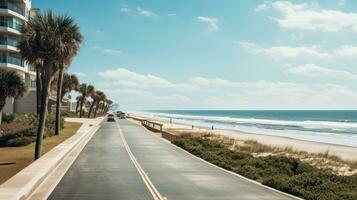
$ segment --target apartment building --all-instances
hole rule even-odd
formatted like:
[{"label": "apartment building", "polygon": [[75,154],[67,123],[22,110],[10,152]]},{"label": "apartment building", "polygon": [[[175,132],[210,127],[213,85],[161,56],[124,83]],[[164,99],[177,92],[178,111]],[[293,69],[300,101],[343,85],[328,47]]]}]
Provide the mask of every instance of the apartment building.
[{"label": "apartment building", "polygon": [[19,49],[17,48],[17,44],[21,36],[20,30],[23,23],[25,23],[29,18],[37,13],[37,10],[31,8],[31,0],[0,0],[0,68],[6,68],[17,71],[22,76],[25,83],[28,87],[28,92],[22,98],[16,99],[10,98],[8,99],[4,108],[4,113],[30,113],[36,111],[36,75],[35,68],[27,64],[21,57]]}]

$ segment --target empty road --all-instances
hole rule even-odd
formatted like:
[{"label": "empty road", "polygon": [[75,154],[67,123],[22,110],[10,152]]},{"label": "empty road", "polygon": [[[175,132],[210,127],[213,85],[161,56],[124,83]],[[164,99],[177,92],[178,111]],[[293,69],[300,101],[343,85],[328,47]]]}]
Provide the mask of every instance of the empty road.
[{"label": "empty road", "polygon": [[[128,120],[120,120],[119,123],[122,134],[136,159],[148,176],[153,184],[159,192],[170,200],[231,200],[235,199],[244,200],[268,200],[293,199],[285,195],[266,188],[224,171],[206,163],[192,156],[157,137],[155,134],[147,130],[141,126]],[[119,200],[152,199],[151,194],[144,183],[129,157],[123,145],[123,139],[115,122],[103,122],[101,127],[84,149],[50,196],[49,199],[92,199]]]}]

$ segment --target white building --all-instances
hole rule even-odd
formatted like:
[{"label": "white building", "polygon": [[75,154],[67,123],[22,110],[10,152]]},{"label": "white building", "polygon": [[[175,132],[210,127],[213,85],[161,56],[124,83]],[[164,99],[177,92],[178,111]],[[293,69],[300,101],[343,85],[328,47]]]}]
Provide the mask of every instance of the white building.
[{"label": "white building", "polygon": [[9,98],[7,101],[3,111],[5,113],[27,113],[36,112],[36,77],[35,68],[23,61],[17,47],[17,43],[21,37],[20,29],[22,24],[26,22],[31,16],[37,13],[37,10],[31,10],[31,0],[0,0],[0,67],[15,70],[23,77],[24,81],[28,87],[28,92],[22,98],[18,99]]}]

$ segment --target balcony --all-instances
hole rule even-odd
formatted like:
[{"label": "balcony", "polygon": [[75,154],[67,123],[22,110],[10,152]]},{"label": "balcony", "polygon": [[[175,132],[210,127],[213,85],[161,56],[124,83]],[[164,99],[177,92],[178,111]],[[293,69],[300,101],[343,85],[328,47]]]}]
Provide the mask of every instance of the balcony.
[{"label": "balcony", "polygon": [[24,67],[24,63],[22,59],[15,57],[7,55],[0,55],[0,63],[2,63],[6,64],[6,63],[15,65],[19,66]]},{"label": "balcony", "polygon": [[22,23],[21,21],[12,17],[2,16],[0,16],[0,27],[5,27],[17,30],[17,31],[21,31]]},{"label": "balcony", "polygon": [[14,47],[17,47],[18,42],[17,40],[12,38],[8,38],[0,37],[0,45],[6,45]]},{"label": "balcony", "polygon": [[24,9],[19,6],[15,4],[10,2],[0,1],[0,9],[8,9],[17,13],[23,16],[24,16]]}]

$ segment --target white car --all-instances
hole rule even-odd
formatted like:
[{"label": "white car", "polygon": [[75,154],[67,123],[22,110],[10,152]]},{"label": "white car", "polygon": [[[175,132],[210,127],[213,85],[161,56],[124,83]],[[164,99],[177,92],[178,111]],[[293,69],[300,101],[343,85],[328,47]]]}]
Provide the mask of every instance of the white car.
[{"label": "white car", "polygon": [[120,118],[123,119],[127,118],[126,117],[126,114],[123,112],[120,113]]},{"label": "white car", "polygon": [[115,118],[113,114],[108,114],[107,119],[108,123],[110,121],[115,121]]}]

